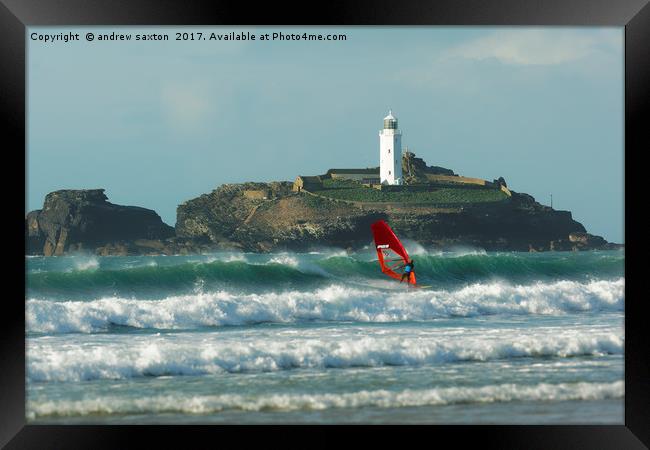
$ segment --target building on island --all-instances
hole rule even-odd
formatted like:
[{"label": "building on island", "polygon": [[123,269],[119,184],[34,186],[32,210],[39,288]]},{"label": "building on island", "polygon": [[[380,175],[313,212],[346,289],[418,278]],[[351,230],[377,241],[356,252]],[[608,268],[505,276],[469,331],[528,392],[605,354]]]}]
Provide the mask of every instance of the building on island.
[{"label": "building on island", "polygon": [[357,181],[363,184],[380,184],[380,168],[367,168],[365,169],[329,169],[327,172],[328,177],[334,179],[345,179]]},{"label": "building on island", "polygon": [[298,176],[294,182],[292,190],[296,192],[300,192],[303,190],[311,191],[309,190],[318,190],[322,188],[323,184],[322,180],[320,176]]},{"label": "building on island", "polygon": [[388,185],[400,185],[403,183],[402,174],[402,161],[401,132],[398,128],[398,120],[392,115],[392,111],[389,111],[389,115],[384,118],[384,124],[383,129],[379,131],[380,143],[380,183]]},{"label": "building on island", "polygon": [[334,180],[352,180],[368,186],[376,185],[380,185],[379,168],[353,169],[329,169],[324,175],[314,176],[298,176],[294,182],[292,190],[296,192],[319,190],[323,189],[323,180],[331,179]]}]

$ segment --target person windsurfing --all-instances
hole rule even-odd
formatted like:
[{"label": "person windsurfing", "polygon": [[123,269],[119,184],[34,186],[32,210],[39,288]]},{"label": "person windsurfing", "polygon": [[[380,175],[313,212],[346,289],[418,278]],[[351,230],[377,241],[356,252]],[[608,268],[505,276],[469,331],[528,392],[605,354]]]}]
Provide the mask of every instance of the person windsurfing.
[{"label": "person windsurfing", "polygon": [[374,238],[379,264],[383,273],[392,278],[401,282],[405,280],[410,287],[422,287],[416,284],[416,278],[414,268],[414,263],[397,237],[385,221],[380,220],[371,224],[371,229]]},{"label": "person windsurfing", "polygon": [[407,263],[404,266],[404,271],[402,275],[401,276],[400,283],[401,283],[406,279],[409,284],[410,280],[411,273],[415,274],[414,269],[414,261],[410,258]]}]

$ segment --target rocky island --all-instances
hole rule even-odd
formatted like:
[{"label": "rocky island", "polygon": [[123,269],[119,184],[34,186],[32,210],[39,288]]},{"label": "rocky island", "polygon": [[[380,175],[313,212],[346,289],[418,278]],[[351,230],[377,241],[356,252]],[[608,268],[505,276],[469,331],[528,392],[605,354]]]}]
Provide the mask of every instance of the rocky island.
[{"label": "rocky island", "polygon": [[302,251],[325,247],[334,247],[355,250],[371,244],[370,224],[379,219],[385,219],[401,238],[413,239],[423,245],[444,250],[467,246],[493,251],[547,251],[609,249],[622,247],[590,233],[566,211],[559,211],[536,202],[532,196],[510,190],[502,177],[491,181],[459,176],[449,169],[428,165],[410,151],[401,156],[405,186],[387,186],[375,182],[380,168],[356,169],[331,169],[323,175],[299,177],[293,182],[223,184],[212,192],[187,201],[178,206],[175,229],[164,223],[155,211],[134,206],[115,205],[108,201],[103,189],[55,191],[47,195],[42,209],[29,212],[26,216],[26,254],[54,256],[85,250],[100,255],[184,254],[226,250],[265,252],[281,250]]}]

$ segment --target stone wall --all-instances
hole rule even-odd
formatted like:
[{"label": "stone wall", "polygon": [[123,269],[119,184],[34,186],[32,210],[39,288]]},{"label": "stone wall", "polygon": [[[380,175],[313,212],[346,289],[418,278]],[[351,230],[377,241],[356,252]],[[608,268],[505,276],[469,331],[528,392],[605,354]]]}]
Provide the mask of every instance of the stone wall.
[{"label": "stone wall", "polygon": [[427,174],[426,176],[429,181],[434,182],[456,183],[461,184],[467,184],[485,186],[491,186],[492,183],[482,179],[467,177],[459,176],[439,175]]}]

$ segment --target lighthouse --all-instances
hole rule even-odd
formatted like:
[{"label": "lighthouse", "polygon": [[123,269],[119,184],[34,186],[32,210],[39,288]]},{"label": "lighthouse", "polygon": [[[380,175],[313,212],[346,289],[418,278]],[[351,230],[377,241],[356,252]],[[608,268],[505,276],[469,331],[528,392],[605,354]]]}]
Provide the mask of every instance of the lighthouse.
[{"label": "lighthouse", "polygon": [[396,118],[392,115],[392,111],[389,111],[389,115],[384,118],[383,125],[383,129],[379,131],[380,145],[380,184],[397,185],[402,185],[402,165],[401,132],[398,128],[398,123]]}]

